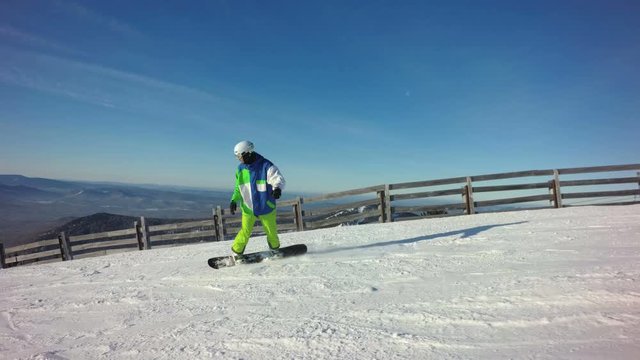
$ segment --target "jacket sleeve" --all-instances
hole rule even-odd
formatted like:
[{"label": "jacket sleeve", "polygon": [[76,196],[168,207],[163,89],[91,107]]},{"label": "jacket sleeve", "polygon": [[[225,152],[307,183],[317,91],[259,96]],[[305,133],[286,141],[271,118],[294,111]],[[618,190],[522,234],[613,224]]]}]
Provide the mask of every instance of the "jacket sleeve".
[{"label": "jacket sleeve", "polygon": [[278,188],[283,191],[285,187],[286,183],[285,179],[280,171],[275,165],[272,165],[268,168],[267,173],[267,183],[271,185],[274,188]]},{"label": "jacket sleeve", "polygon": [[236,175],[234,191],[232,196],[231,199],[232,202],[241,203],[242,197],[239,187],[239,182],[238,178],[239,174],[237,170],[236,173]]}]

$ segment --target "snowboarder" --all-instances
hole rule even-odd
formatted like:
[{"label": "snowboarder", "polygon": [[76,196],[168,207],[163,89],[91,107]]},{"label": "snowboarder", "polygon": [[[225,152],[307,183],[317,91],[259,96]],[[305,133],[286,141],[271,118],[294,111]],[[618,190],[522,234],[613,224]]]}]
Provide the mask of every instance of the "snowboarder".
[{"label": "snowboarder", "polygon": [[240,162],[236,171],[235,187],[230,204],[230,213],[235,214],[239,202],[242,214],[241,228],[234,241],[231,248],[234,253],[242,255],[251,235],[256,220],[260,220],[266,234],[269,247],[274,250],[279,248],[280,244],[277,232],[276,215],[276,199],[279,199],[285,186],[285,179],[277,167],[270,161],[254,151],[254,144],[249,141],[242,141],[234,146],[234,154]]}]

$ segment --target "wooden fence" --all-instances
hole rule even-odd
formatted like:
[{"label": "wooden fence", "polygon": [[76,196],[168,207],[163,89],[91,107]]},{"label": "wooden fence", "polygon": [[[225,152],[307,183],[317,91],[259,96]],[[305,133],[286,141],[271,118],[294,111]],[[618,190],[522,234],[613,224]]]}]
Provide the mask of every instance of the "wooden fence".
[{"label": "wooden fence", "polygon": [[[523,208],[557,208],[580,205],[575,199],[605,199],[597,205],[614,204],[640,204],[640,164],[525,171],[379,185],[306,198],[298,197],[291,200],[279,201],[277,219],[280,232],[303,231],[349,224],[402,221],[424,218],[512,210],[503,207],[508,205],[528,203]],[[210,219],[172,224],[148,226],[143,216],[131,228],[100,233],[72,236],[62,233],[55,239],[44,240],[7,248],[0,243],[0,264],[2,268],[37,262],[62,261],[123,251],[141,250],[194,242],[231,240],[240,229],[241,216],[219,206],[214,209]],[[610,201],[611,197],[634,197],[627,201]],[[254,235],[263,234],[259,221],[255,226]],[[592,178],[597,173],[616,173],[603,178]],[[621,172],[634,173],[630,176],[620,176]],[[579,191],[587,187],[596,191]],[[560,178],[582,176],[578,179]]]}]

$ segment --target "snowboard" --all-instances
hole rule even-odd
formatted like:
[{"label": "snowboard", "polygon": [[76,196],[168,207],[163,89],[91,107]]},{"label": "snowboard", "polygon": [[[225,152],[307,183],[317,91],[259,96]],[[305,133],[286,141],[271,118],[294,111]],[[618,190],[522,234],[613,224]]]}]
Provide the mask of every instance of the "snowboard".
[{"label": "snowboard", "polygon": [[307,252],[307,246],[303,244],[297,244],[284,247],[278,249],[251,253],[240,255],[232,255],[210,258],[208,261],[209,266],[215,269],[243,264],[258,263],[266,259],[275,259],[293,256],[302,255]]}]

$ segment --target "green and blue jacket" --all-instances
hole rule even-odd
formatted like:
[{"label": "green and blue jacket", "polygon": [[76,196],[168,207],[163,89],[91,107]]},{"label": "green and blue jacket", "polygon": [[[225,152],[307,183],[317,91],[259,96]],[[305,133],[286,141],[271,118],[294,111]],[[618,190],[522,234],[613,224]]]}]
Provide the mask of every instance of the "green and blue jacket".
[{"label": "green and blue jacket", "polygon": [[285,180],[277,167],[270,161],[259,154],[255,152],[256,158],[252,164],[239,164],[236,173],[235,189],[232,196],[231,201],[241,204],[242,213],[257,216],[269,214],[276,208],[276,200],[272,194],[274,188],[279,188],[284,192]]}]

